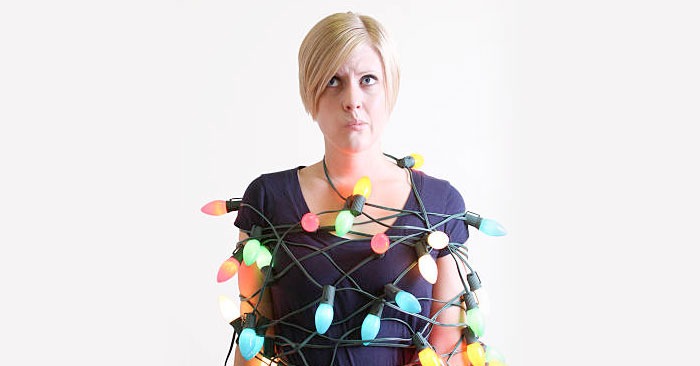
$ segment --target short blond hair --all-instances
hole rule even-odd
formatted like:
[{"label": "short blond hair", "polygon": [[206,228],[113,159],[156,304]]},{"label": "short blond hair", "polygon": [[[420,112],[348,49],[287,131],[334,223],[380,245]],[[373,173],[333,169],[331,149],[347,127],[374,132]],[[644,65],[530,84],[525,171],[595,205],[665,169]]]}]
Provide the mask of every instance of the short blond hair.
[{"label": "short blond hair", "polygon": [[385,94],[389,111],[393,110],[398,94],[400,76],[396,51],[387,31],[380,23],[371,17],[350,12],[332,14],[321,20],[308,32],[300,47],[298,56],[299,68],[299,85],[302,101],[307,112],[315,119],[317,114],[318,102],[329,81],[354,50],[359,46],[365,44],[374,48],[379,55],[383,65]]}]

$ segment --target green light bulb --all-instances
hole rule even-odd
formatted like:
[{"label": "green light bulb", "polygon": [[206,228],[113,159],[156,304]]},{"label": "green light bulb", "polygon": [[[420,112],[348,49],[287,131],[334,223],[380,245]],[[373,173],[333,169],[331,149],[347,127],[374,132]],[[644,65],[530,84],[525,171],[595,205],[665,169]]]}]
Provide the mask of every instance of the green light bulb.
[{"label": "green light bulb", "polygon": [[477,307],[470,309],[466,312],[466,321],[467,325],[471,328],[476,336],[479,337],[483,336],[485,328],[485,320],[482,311]]},{"label": "green light bulb", "polygon": [[335,229],[336,235],[342,237],[346,235],[350,230],[354,222],[354,217],[349,210],[343,210],[338,213],[335,222]]},{"label": "green light bulb", "polygon": [[256,260],[259,254],[261,245],[257,239],[249,239],[245,245],[243,251],[243,259],[245,264],[249,266],[253,264]]}]

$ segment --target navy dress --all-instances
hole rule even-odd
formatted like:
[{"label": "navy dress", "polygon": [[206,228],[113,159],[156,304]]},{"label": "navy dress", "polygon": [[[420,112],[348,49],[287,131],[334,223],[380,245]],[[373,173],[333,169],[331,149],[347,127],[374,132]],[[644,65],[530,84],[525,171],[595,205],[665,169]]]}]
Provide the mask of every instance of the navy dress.
[{"label": "navy dress", "polygon": [[[272,281],[268,285],[271,292],[275,339],[275,353],[281,356],[282,364],[297,365],[406,365],[418,360],[410,339],[414,332],[425,333],[427,321],[419,317],[430,317],[432,286],[419,273],[414,245],[423,232],[414,227],[426,228],[425,216],[421,215],[420,200],[428,213],[456,214],[465,212],[464,202],[459,192],[446,181],[434,178],[418,171],[410,170],[419,199],[412,192],[403,209],[414,213],[400,216],[385,233],[393,240],[414,234],[413,238],[390,248],[382,257],[371,251],[370,239],[354,240],[343,239],[323,230],[312,233],[303,232],[297,224],[309,210],[303,197],[298,178],[298,168],[259,176],[248,186],[242,201],[260,211],[266,218],[245,205],[239,210],[235,225],[249,235],[253,224],[265,228],[264,235],[271,233],[269,222],[278,227],[276,237],[265,242],[273,253]],[[386,283],[393,283],[401,289],[411,293],[420,301],[422,312],[416,316],[385,306],[382,314],[380,330],[374,342],[365,347],[360,340],[360,328],[373,300],[383,295]],[[336,286],[333,323],[324,335],[315,334],[314,315],[322,292],[322,285]],[[460,220],[445,221],[444,216],[428,215],[429,228],[447,233],[451,243],[463,244],[468,238],[467,226]],[[432,250],[430,254],[435,258],[449,254],[449,248]],[[297,226],[285,234],[285,225]]]}]

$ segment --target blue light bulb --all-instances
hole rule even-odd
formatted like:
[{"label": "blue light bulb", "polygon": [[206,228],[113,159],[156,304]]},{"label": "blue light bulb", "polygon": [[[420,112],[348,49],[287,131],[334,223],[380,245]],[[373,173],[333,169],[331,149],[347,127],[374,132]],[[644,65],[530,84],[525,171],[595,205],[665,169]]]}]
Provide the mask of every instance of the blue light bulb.
[{"label": "blue light bulb", "polygon": [[403,290],[398,292],[395,296],[395,300],[397,305],[403,310],[410,313],[421,313],[421,306],[418,300],[411,294]]},{"label": "blue light bulb", "polygon": [[255,341],[254,351],[255,351],[254,355],[260,352],[261,351],[265,341],[265,337],[256,334]]},{"label": "blue light bulb", "polygon": [[334,313],[333,307],[334,301],[335,287],[331,285],[324,285],[323,287],[319,305],[315,313],[315,322],[316,330],[319,334],[323,334],[327,331],[331,324],[333,319]]},{"label": "blue light bulb", "polygon": [[493,236],[502,236],[506,235],[506,230],[501,224],[494,220],[485,218],[482,218],[479,226],[479,230],[488,235]]},{"label": "blue light bulb", "polygon": [[315,322],[316,330],[319,334],[323,334],[327,331],[331,324],[333,318],[334,312],[333,308],[330,304],[326,303],[321,303],[318,307],[315,314]]},{"label": "blue light bulb", "polygon": [[374,302],[368,313],[363,321],[361,329],[361,337],[365,346],[369,344],[371,340],[375,339],[378,333],[380,328],[381,316],[383,309],[383,301]]},{"label": "blue light bulb", "polygon": [[371,342],[367,342],[374,339],[375,339],[379,331],[380,325],[380,318],[373,314],[367,314],[362,324],[361,331],[361,336],[363,341],[363,345],[367,345]]},{"label": "blue light bulb", "polygon": [[260,350],[264,342],[264,337],[258,336],[252,328],[244,328],[239,337],[239,349],[241,354],[244,359],[249,360],[253,358]]}]

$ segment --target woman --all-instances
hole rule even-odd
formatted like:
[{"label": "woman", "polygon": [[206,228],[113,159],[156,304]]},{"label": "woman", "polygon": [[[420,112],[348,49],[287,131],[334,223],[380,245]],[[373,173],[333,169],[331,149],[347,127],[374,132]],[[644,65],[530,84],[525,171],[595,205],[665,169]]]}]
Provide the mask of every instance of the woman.
[{"label": "woman", "polygon": [[[274,348],[266,346],[267,355],[282,364],[305,365],[402,365],[418,362],[417,351],[432,345],[452,365],[470,364],[459,352],[465,349],[461,299],[466,287],[460,277],[468,273],[451,255],[469,236],[464,220],[453,219],[466,211],[461,196],[449,183],[397,165],[397,161],[384,155],[381,148],[381,138],[397,98],[399,75],[394,49],[384,28],[374,19],[348,12],[330,15],[315,25],[306,36],[299,50],[300,91],[305,108],[317,123],[324,136],[325,155],[317,164],[260,176],[247,188],[235,223],[241,230],[241,248],[247,244],[249,236],[257,238],[272,254],[272,266],[262,270],[255,264],[240,266],[241,314],[253,313],[256,320],[247,323],[274,343]],[[417,256],[426,253],[437,263],[437,279],[424,278],[417,267]],[[451,246],[438,250],[426,245],[425,236],[436,231],[446,233]],[[341,209],[347,211],[354,204],[352,230],[339,229],[337,220]],[[361,177],[368,177],[372,188],[354,196],[353,189]],[[250,353],[244,359],[238,346],[235,365],[260,364]],[[385,233],[390,243],[388,248],[372,251],[373,238],[382,238]],[[399,306],[399,290],[413,295],[421,301]]]}]

